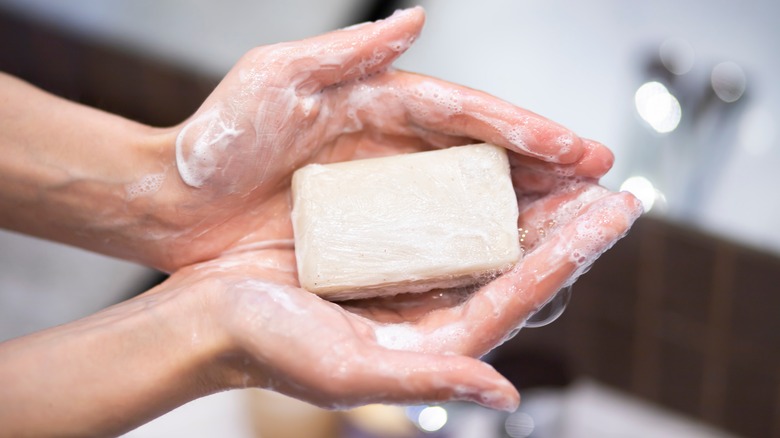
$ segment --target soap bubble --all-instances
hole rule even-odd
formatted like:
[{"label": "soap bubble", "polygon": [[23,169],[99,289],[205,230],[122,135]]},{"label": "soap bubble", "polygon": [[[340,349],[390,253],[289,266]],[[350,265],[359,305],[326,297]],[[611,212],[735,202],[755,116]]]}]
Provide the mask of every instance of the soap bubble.
[{"label": "soap bubble", "polygon": [[562,314],[570,301],[572,290],[572,286],[568,286],[560,290],[554,295],[552,299],[529,317],[524,324],[524,327],[535,328],[545,326],[557,320]]}]

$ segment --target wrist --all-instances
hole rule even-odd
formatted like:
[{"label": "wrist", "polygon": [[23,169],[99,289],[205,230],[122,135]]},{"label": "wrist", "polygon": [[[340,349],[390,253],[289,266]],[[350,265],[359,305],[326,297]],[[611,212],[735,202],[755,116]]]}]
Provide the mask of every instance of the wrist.
[{"label": "wrist", "polygon": [[158,350],[158,354],[167,356],[169,361],[165,374],[167,381],[177,382],[177,388],[169,388],[183,402],[216,392],[232,388],[230,383],[231,367],[237,355],[230,338],[225,331],[220,317],[219,306],[214,297],[223,289],[218,279],[202,278],[194,283],[189,280],[196,274],[189,267],[179,271],[184,274],[183,282],[178,279],[179,272],[155,288],[135,299],[140,301],[136,307],[143,307],[147,324],[153,325],[150,331],[166,345]]},{"label": "wrist", "polygon": [[191,189],[180,179],[175,162],[175,140],[178,128],[154,128],[139,126],[135,131],[131,152],[136,161],[134,165],[126,167],[120,188],[127,228],[126,232],[133,241],[128,242],[132,252],[125,257],[165,271],[170,272],[185,264],[178,260],[173,250],[176,240],[192,227],[193,215],[188,214],[192,200]]},{"label": "wrist", "polygon": [[209,323],[207,304],[196,285],[181,284],[177,286],[165,282],[152,291],[83,319],[0,344],[0,374],[6,377],[0,399],[0,404],[9,409],[0,409],[0,423],[8,426],[4,431],[9,434],[50,435],[118,435],[194,399],[210,394],[225,388],[219,375],[220,367],[215,365],[224,354],[224,343]]},{"label": "wrist", "polygon": [[109,255],[145,262],[144,245],[141,225],[154,225],[151,232],[161,235],[173,216],[160,205],[172,205],[167,194],[177,192],[165,189],[165,198],[153,205],[134,201],[144,199],[149,201],[158,188],[177,182],[177,178],[166,176],[175,172],[174,155],[175,130],[153,128],[92,108],[74,103],[51,95],[19,80],[0,73],[0,84],[3,88],[6,105],[0,106],[0,148],[4,157],[0,166],[0,226],[17,231],[97,251]]},{"label": "wrist", "polygon": [[[237,314],[229,286],[232,280],[200,266],[182,268],[157,288],[168,288],[167,294],[177,297],[178,303],[171,299],[170,305],[163,305],[163,322],[178,321],[170,323],[171,329],[178,331],[176,335],[185,354],[181,362],[184,369],[190,370],[189,375],[194,385],[202,390],[198,397],[210,393],[232,389],[259,386],[262,381],[259,367],[254,358],[243,346],[235,332],[236,318]],[[262,338],[263,333],[252,333],[253,339],[257,341]],[[149,294],[157,293],[153,289]]]},{"label": "wrist", "polygon": [[83,172],[70,172],[63,185],[69,189],[71,199],[79,198],[86,199],[79,204],[67,203],[64,210],[71,214],[72,227],[77,230],[74,234],[75,242],[67,242],[108,255],[133,261],[169,272],[179,266],[170,262],[169,244],[186,226],[187,215],[182,213],[183,200],[188,196],[188,189],[181,181],[176,171],[174,145],[176,128],[154,128],[107,114],[107,118],[115,119],[109,130],[112,138],[105,140],[95,152],[102,164],[94,164],[86,160],[79,160],[71,167]]}]

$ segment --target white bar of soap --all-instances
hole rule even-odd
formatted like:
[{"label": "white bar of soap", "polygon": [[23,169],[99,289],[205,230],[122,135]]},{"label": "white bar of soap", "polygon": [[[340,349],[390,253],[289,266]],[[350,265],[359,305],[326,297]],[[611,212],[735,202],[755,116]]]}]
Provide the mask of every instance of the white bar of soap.
[{"label": "white bar of soap", "polygon": [[432,151],[323,165],[312,164],[295,171],[292,182],[293,204],[292,214],[298,274],[301,287],[330,300],[342,300],[410,292],[421,292],[437,288],[464,286],[511,268],[521,257],[517,225],[518,208],[506,152],[503,148],[487,144],[479,144]]}]

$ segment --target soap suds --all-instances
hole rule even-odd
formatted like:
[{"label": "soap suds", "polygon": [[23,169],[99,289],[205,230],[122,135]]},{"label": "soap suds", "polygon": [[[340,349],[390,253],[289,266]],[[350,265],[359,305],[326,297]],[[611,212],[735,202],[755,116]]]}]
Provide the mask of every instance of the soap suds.
[{"label": "soap suds", "polygon": [[[632,202],[627,202],[619,196],[613,194],[594,201],[585,207],[573,230],[575,234],[568,236],[556,235],[552,237],[553,250],[550,255],[550,259],[541,266],[550,266],[549,270],[536,272],[536,282],[540,282],[551,275],[558,268],[557,263],[561,258],[565,258],[574,266],[574,270],[562,287],[571,286],[579,277],[585,273],[596,260],[626,234],[631,225],[642,213],[641,209]],[[610,232],[604,230],[604,226],[610,226],[616,214],[623,216],[616,220],[620,227],[625,227],[626,231],[617,236]]]},{"label": "soap suds", "polygon": [[222,155],[231,144],[242,132],[236,128],[236,121],[224,117],[218,105],[206,111],[184,126],[177,137],[176,142],[176,158],[177,168],[183,181],[192,187],[199,188],[217,171]]},{"label": "soap suds", "polygon": [[573,133],[568,134],[564,134],[556,138],[554,143],[558,146],[560,155],[567,154],[571,152],[574,143],[575,137]]},{"label": "soap suds", "polygon": [[[301,150],[310,146],[310,141],[298,138],[310,134],[298,124],[316,117],[320,120],[330,119],[331,108],[322,106],[321,88],[330,84],[319,84],[317,77],[318,72],[352,63],[351,71],[344,74],[364,76],[374,73],[393,57],[406,50],[415,39],[415,35],[407,34],[377,47],[368,55],[355,60],[356,53],[339,46],[340,41],[323,43],[312,40],[311,44],[302,46],[298,43],[284,43],[258,48],[248,53],[232,80],[227,76],[224,87],[228,89],[229,101],[213,105],[199,114],[182,128],[176,140],[176,163],[181,178],[187,185],[199,188],[218,174],[230,179],[231,167],[238,167],[232,160],[257,164],[252,180],[262,182],[274,163],[301,158],[310,152]],[[350,102],[338,102],[340,108],[347,107],[346,116],[356,125],[351,131],[363,129],[356,112],[370,107],[373,93],[369,92],[364,102],[360,102],[359,92],[355,92]],[[324,137],[331,138],[351,129],[340,129],[343,123],[326,123]],[[242,134],[247,134],[247,139],[242,139],[241,150],[230,151],[231,147]],[[230,186],[232,181],[224,181],[223,186]],[[239,171],[237,178],[244,174]],[[316,135],[316,127],[311,134]]]},{"label": "soap suds", "polygon": [[389,324],[385,325],[380,325],[376,327],[375,332],[377,344],[385,348],[394,350],[415,351],[419,351],[422,345],[422,339],[420,333],[410,325],[406,324]]},{"label": "soap suds", "polygon": [[126,197],[127,201],[131,201],[139,197],[151,196],[158,192],[162,186],[162,185],[165,180],[165,172],[150,174],[144,176],[138,181],[126,185]]},{"label": "soap suds", "polygon": [[[377,325],[374,331],[376,336],[377,344],[385,348],[396,350],[427,352],[438,352],[451,350],[448,346],[459,343],[468,336],[468,328],[462,323],[452,323],[437,328],[431,332],[421,333],[419,329],[408,323],[402,323],[398,324],[389,324]],[[434,346],[430,349],[426,346]]]}]

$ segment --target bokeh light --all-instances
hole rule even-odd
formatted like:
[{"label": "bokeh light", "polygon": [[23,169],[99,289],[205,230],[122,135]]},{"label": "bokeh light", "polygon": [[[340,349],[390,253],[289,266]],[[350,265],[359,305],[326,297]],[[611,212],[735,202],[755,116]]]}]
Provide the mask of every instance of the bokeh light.
[{"label": "bokeh light", "polygon": [[653,129],[659,133],[667,133],[676,129],[680,121],[682,113],[679,102],[661,82],[652,81],[644,84],[638,88],[635,94],[635,102],[637,110],[641,118],[647,122]]},{"label": "bokeh light", "polygon": [[740,66],[733,62],[728,61],[717,64],[713,69],[711,75],[711,85],[716,95],[725,102],[729,103],[734,102],[741,98],[744,93],[746,88],[747,80],[744,72]]},{"label": "bokeh light", "polygon": [[507,435],[512,438],[525,438],[531,436],[535,428],[535,423],[533,419],[529,414],[522,412],[516,412],[507,417],[505,424],[505,430]]},{"label": "bokeh light", "polygon": [[659,192],[655,187],[650,180],[642,176],[632,176],[624,181],[620,186],[620,190],[629,192],[638,198],[642,204],[645,213],[649,212],[653,207],[657,198],[661,196]]},{"label": "bokeh light", "polygon": [[440,406],[428,406],[421,410],[417,419],[417,423],[421,430],[428,432],[434,432],[439,430],[445,426],[448,419],[447,410]]}]

